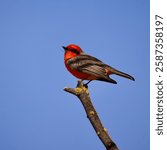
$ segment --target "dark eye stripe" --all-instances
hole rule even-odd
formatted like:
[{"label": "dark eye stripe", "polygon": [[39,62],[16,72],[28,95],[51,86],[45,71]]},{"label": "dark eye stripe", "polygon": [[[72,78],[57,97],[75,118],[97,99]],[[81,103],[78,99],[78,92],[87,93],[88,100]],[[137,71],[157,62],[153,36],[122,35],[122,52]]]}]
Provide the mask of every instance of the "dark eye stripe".
[{"label": "dark eye stripe", "polygon": [[69,50],[77,54],[79,54],[81,53],[74,49]]}]

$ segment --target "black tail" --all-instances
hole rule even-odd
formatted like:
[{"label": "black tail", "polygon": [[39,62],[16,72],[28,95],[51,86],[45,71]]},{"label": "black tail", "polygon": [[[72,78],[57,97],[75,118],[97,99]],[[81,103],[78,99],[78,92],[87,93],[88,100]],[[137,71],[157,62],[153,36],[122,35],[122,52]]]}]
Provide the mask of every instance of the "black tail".
[{"label": "black tail", "polygon": [[108,77],[106,78],[100,78],[96,79],[96,80],[108,82],[111,83],[116,84],[118,83],[114,80]]},{"label": "black tail", "polygon": [[127,78],[131,80],[135,81],[134,77],[133,77],[126,73],[119,71],[115,69],[113,72],[112,70],[113,74],[114,74]]}]

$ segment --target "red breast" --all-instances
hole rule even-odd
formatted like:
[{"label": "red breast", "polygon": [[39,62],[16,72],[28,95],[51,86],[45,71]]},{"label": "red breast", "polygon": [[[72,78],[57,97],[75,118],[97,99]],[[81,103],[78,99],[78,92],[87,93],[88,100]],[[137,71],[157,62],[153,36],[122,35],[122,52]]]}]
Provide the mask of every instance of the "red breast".
[{"label": "red breast", "polygon": [[94,80],[97,78],[93,76],[91,76],[89,74],[77,71],[78,70],[71,69],[69,65],[67,65],[66,61],[70,59],[80,55],[83,51],[80,47],[74,44],[71,44],[66,47],[63,46],[63,47],[65,51],[64,58],[64,62],[67,69],[70,73],[71,73],[77,78],[81,79]]}]

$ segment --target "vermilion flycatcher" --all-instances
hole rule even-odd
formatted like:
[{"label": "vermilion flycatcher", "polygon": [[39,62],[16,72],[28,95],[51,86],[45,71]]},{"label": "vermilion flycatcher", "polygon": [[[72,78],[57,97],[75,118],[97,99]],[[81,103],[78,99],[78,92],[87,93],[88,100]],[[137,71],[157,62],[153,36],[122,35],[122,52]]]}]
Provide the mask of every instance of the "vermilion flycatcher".
[{"label": "vermilion flycatcher", "polygon": [[78,46],[74,44],[71,44],[65,47],[63,45],[63,47],[65,51],[64,58],[64,62],[66,67],[69,72],[77,78],[84,80],[89,80],[89,81],[86,85],[91,81],[93,80],[97,80],[109,82],[114,84],[118,83],[117,82],[109,77],[109,75],[113,74],[121,76],[129,79],[134,81],[135,79],[131,76],[116,69],[104,63],[98,59],[94,57],[84,53],[82,49]]}]

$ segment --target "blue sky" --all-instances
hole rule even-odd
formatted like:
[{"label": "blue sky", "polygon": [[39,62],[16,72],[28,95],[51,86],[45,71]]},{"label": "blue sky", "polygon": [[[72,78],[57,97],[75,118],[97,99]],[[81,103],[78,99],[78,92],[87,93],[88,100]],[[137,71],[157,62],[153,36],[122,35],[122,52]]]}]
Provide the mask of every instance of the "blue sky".
[{"label": "blue sky", "polygon": [[0,85],[0,150],[56,150],[67,150],[65,149],[76,150],[94,149],[98,150],[105,149],[101,142],[96,135],[86,115],[82,106],[77,98],[63,91],[64,86],[72,87],[76,86],[77,80],[65,69],[63,59],[63,50],[61,46],[65,46],[71,43],[79,44],[86,53],[93,55],[121,71],[128,73],[135,77],[135,82],[116,76],[111,76],[119,83],[116,85],[97,81],[90,84],[89,89],[93,103],[105,127],[120,149],[125,150],[149,150],[149,0],[143,0],[138,1],[130,0],[115,1],[107,0],[90,1],[86,0],[82,1],[73,0],[69,1],[61,0],[53,0],[41,1],[33,0],[15,1],[8,0],[0,2]]}]

